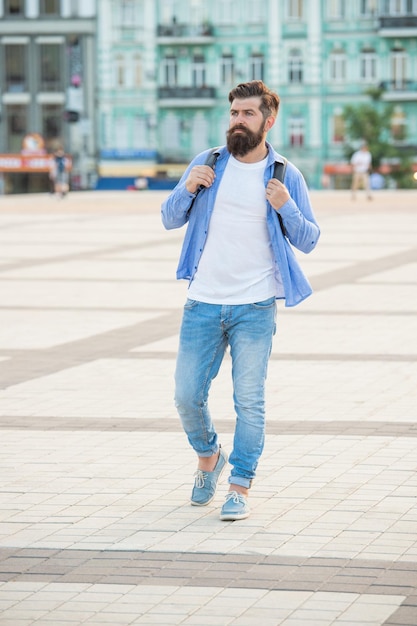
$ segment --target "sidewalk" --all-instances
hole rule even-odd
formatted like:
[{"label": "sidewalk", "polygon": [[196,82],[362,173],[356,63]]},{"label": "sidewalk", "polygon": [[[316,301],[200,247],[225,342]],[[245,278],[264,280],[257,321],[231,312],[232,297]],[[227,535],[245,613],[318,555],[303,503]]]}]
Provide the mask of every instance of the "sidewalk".
[{"label": "sidewalk", "polygon": [[[278,331],[268,372],[267,399],[268,423],[266,445],[251,495],[252,516],[237,523],[220,522],[218,515],[228,486],[225,473],[213,502],[207,507],[190,507],[189,499],[196,462],[179,425],[173,403],[173,375],[182,307],[187,285],[174,277],[184,230],[164,231],[158,207],[167,192],[73,193],[63,201],[44,195],[0,197],[0,626],[153,626],[332,626],[417,626],[417,192],[378,192],[370,203],[360,193],[354,203],[347,192],[312,192],[312,198],[322,230],[322,239],[313,254],[299,257],[316,293],[293,310],[279,306]],[[227,358],[212,390],[211,407],[225,450],[231,450],[234,424],[229,363]]]}]

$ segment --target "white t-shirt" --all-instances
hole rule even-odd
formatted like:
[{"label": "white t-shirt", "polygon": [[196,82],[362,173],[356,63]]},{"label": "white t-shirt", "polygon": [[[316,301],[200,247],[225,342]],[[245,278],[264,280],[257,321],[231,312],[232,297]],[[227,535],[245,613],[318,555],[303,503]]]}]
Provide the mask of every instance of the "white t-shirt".
[{"label": "white t-shirt", "polygon": [[188,294],[189,298],[212,304],[244,304],[261,301],[277,295],[276,269],[266,221],[267,210],[264,180],[266,160],[254,163],[243,163],[230,156],[219,187],[209,226],[208,235],[196,274],[190,285]]},{"label": "white t-shirt", "polygon": [[358,150],[352,155],[351,159],[351,163],[353,167],[354,172],[361,173],[367,173],[369,170],[371,165],[372,159],[370,152],[362,150]]}]

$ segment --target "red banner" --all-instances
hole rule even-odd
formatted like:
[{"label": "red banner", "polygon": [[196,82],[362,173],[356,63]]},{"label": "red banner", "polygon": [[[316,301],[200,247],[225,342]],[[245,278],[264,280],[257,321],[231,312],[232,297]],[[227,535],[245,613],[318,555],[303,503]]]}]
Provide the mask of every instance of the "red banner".
[{"label": "red banner", "polygon": [[[0,154],[0,172],[29,172],[36,173],[49,172],[51,167],[52,156],[48,155],[31,155],[9,154]],[[68,169],[71,169],[71,158],[66,155],[66,157],[68,164]]]}]

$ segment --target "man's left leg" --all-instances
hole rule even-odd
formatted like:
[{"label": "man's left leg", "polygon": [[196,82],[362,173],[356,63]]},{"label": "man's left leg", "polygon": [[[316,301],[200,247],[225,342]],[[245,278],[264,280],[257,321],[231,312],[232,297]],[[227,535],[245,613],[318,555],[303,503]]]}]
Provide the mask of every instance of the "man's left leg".
[{"label": "man's left leg", "polygon": [[236,414],[236,422],[233,449],[229,459],[232,469],[229,479],[230,489],[220,516],[223,520],[243,519],[249,515],[249,509],[247,498],[264,445],[265,433],[265,384],[268,365],[276,323],[276,303],[274,297],[262,302],[234,307],[234,315],[229,331],[229,341],[231,349],[234,396],[234,403]]}]

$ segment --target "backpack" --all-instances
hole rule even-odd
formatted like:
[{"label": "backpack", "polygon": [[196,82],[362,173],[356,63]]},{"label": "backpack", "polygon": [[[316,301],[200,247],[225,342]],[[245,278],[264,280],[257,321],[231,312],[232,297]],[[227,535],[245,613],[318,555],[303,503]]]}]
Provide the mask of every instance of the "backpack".
[{"label": "backpack", "polygon": [[[282,163],[276,161],[274,167],[273,177],[283,183],[285,175],[287,164],[287,160],[284,156],[284,162]],[[214,148],[207,158],[205,165],[209,165],[213,170],[214,168],[220,153],[218,148]],[[286,233],[282,218],[279,212],[275,211],[278,218],[281,230],[283,235],[286,236]],[[202,184],[197,191],[196,197],[201,190],[205,188]],[[195,200],[194,198],[189,210],[190,211]]]}]

